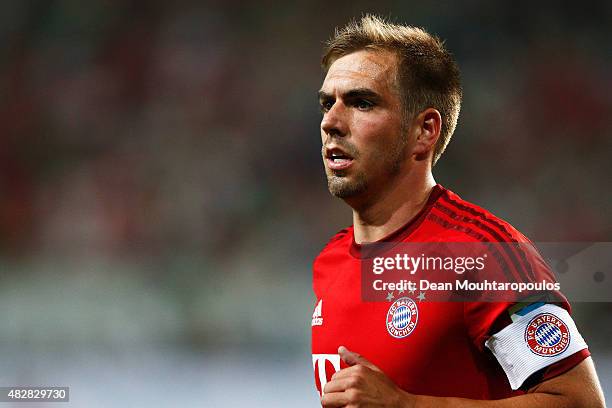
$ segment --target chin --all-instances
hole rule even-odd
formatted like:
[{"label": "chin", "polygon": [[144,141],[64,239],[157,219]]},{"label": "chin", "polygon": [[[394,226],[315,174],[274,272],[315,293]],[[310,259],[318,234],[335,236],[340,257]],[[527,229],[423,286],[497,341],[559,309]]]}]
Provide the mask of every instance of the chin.
[{"label": "chin", "polygon": [[328,177],[328,188],[331,194],[336,197],[344,199],[354,197],[359,195],[365,192],[367,188],[366,184],[364,180],[350,180],[345,177],[334,176]]}]

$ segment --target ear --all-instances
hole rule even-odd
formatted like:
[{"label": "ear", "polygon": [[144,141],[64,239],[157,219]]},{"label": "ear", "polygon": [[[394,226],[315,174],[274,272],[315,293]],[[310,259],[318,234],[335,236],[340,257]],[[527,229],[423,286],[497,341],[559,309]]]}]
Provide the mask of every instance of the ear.
[{"label": "ear", "polygon": [[417,114],[413,122],[413,127],[416,137],[413,152],[417,160],[425,160],[432,154],[437,141],[440,135],[442,120],[439,111],[433,108],[428,108]]}]

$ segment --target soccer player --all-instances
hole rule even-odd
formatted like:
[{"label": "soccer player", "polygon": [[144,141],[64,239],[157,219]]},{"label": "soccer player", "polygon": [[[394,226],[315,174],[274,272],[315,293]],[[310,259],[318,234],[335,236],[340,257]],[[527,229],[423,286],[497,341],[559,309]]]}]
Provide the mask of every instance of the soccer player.
[{"label": "soccer player", "polygon": [[[372,254],[364,254],[364,242],[530,242],[511,225],[436,183],[431,170],[447,146],[456,125],[462,98],[458,67],[439,39],[418,28],[392,24],[370,15],[339,30],[329,42],[322,62],[326,75],[320,91],[322,154],[330,192],[352,207],[353,225],[335,235],[314,261],[313,286],[317,299],[312,321],[312,352],[315,381],[323,407],[604,407],[604,399],[588,349],[570,316],[568,302],[520,304],[509,302],[429,302],[410,294],[392,294],[388,302],[364,302],[361,297],[361,258]],[[502,255],[514,272],[534,278],[551,274],[544,264],[525,262],[518,250],[509,248]]]}]

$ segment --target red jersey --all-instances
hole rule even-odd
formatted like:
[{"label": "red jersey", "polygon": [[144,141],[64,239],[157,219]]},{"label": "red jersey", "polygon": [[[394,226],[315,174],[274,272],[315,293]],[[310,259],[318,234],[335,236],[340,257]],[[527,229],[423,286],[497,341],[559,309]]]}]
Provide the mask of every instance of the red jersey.
[{"label": "red jersey", "polygon": [[[335,235],[315,260],[313,267],[313,288],[317,299],[312,322],[312,352],[315,381],[318,393],[335,372],[346,366],[337,353],[338,347],[342,345],[366,358],[378,367],[403,390],[420,395],[461,397],[473,399],[497,399],[522,394],[527,386],[567,371],[588,356],[589,352],[569,316],[569,304],[563,303],[560,307],[531,311],[520,319],[521,326],[511,320],[508,310],[513,303],[428,302],[418,298],[419,292],[398,294],[387,302],[364,302],[361,295],[361,269],[362,247],[354,241],[353,228],[349,227]],[[506,222],[477,206],[467,202],[438,184],[433,190],[424,208],[408,223],[381,241],[386,242],[430,242],[434,239],[439,242],[529,242],[526,238]],[[504,254],[517,273],[524,273],[531,279],[552,274],[543,263],[525,265],[515,253]],[[518,372],[515,366],[528,367]]]}]

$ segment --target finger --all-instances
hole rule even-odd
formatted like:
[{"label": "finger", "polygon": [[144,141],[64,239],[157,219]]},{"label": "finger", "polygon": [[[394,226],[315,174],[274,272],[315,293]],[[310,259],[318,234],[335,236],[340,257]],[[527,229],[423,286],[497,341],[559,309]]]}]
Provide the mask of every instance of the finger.
[{"label": "finger", "polygon": [[342,392],[350,388],[356,387],[359,380],[355,377],[334,378],[324,386],[324,394],[338,392]]},{"label": "finger", "polygon": [[347,365],[352,366],[360,364],[365,366],[375,371],[381,372],[379,368],[359,354],[349,350],[343,346],[338,347],[338,353],[342,359]]},{"label": "finger", "polygon": [[331,378],[332,380],[336,380],[344,378],[348,378],[358,376],[363,376],[366,372],[371,370],[369,368],[362,365],[357,365],[345,368],[333,374]]},{"label": "finger", "polygon": [[321,398],[321,403],[322,407],[327,408],[345,407],[349,403],[349,399],[345,392],[334,392],[330,393],[325,393]]}]

